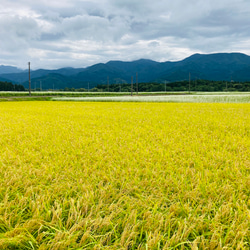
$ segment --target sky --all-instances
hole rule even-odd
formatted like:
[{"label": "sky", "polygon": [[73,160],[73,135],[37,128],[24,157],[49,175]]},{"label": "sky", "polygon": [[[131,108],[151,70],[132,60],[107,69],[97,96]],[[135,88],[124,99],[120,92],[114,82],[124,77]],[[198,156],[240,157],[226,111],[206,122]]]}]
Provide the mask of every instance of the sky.
[{"label": "sky", "polygon": [[37,1],[31,0],[0,0],[0,65],[11,65],[24,69],[28,67],[28,62],[31,62],[31,68],[36,69],[40,68],[53,69],[68,67],[83,68],[98,63],[105,63],[111,60],[134,61],[142,58],[154,60],[159,62],[172,61],[178,61],[196,53],[206,54],[224,52],[239,52],[250,55],[250,0],[244,0],[145,0],[41,0]]}]

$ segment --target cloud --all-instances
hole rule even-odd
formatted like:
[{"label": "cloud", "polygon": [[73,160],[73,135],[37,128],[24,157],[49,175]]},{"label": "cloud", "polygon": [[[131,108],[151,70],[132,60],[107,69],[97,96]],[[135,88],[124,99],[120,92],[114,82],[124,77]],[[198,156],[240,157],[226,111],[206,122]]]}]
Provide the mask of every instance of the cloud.
[{"label": "cloud", "polygon": [[110,60],[131,60],[143,58],[147,58],[159,61],[176,60],[182,59],[196,52],[204,53],[237,51],[250,54],[250,50],[247,45],[250,39],[250,26],[249,22],[250,2],[246,0],[210,0],[206,1],[200,0],[191,0],[187,3],[183,0],[158,0],[154,2],[147,0],[93,0],[89,1],[83,0],[60,0],[60,6],[56,0],[42,0],[38,1],[24,0],[2,0],[0,4],[0,52],[1,64],[10,64],[23,67],[28,59],[33,62],[33,66],[40,68],[44,67],[53,68],[68,66],[81,67]]},{"label": "cloud", "polygon": [[1,51],[5,51],[15,53],[15,51],[23,50],[27,49],[30,45],[30,41],[35,40],[40,36],[40,34],[37,23],[34,19],[26,17],[14,16],[0,16],[0,37],[1,37],[0,41],[0,45]]}]

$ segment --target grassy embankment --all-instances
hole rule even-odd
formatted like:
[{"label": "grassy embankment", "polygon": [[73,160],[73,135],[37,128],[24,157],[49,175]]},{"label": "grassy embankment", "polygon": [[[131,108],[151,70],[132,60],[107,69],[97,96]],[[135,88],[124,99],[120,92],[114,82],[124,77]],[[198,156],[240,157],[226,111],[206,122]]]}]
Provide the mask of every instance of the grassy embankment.
[{"label": "grassy embankment", "polygon": [[51,100],[58,101],[95,101],[130,102],[199,102],[208,102],[212,103],[216,102],[241,103],[250,103],[250,93],[246,92],[182,92],[139,92],[138,95],[134,92],[132,97],[131,93],[125,92],[124,93],[120,92],[50,92],[46,91],[44,92],[32,92],[30,97],[28,92],[0,92],[0,101],[35,101],[33,100],[42,101],[47,101]]}]

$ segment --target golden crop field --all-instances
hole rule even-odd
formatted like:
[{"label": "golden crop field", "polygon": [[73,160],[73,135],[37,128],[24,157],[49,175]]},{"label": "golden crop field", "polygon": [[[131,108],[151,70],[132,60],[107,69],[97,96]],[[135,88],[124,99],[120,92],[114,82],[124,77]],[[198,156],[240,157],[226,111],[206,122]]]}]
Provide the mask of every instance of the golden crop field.
[{"label": "golden crop field", "polygon": [[0,107],[0,249],[186,249],[250,249],[250,104],[145,103],[51,102],[1,102]]}]

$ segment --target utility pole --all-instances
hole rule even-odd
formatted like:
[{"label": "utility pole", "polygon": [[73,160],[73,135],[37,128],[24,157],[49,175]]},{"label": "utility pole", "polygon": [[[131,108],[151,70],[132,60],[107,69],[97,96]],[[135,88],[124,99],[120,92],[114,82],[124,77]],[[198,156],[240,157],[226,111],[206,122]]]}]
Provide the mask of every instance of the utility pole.
[{"label": "utility pole", "polygon": [[133,75],[131,78],[131,96],[133,96]]},{"label": "utility pole", "polygon": [[138,94],[138,73],[136,71],[136,84],[137,96]]},{"label": "utility pole", "polygon": [[88,83],[88,93],[89,91],[89,81]]},{"label": "utility pole", "polygon": [[31,84],[30,71],[30,62],[28,62],[29,74],[29,96],[31,96]]},{"label": "utility pole", "polygon": [[40,91],[42,91],[42,83],[40,79]]},{"label": "utility pole", "polygon": [[[121,92],[121,81],[119,79],[119,92]],[[118,81],[117,79],[116,81],[116,85],[117,85]]]},{"label": "utility pole", "polygon": [[107,78],[107,87],[109,93],[109,75]]},{"label": "utility pole", "polygon": [[189,73],[189,95],[190,93],[190,83],[191,79],[190,72]]},{"label": "utility pole", "polygon": [[166,91],[166,79],[165,81],[165,93]]}]

